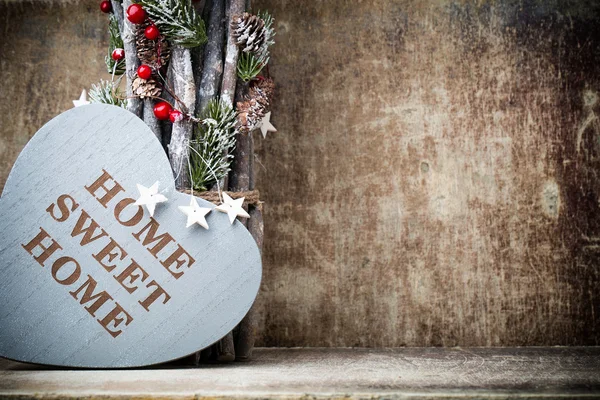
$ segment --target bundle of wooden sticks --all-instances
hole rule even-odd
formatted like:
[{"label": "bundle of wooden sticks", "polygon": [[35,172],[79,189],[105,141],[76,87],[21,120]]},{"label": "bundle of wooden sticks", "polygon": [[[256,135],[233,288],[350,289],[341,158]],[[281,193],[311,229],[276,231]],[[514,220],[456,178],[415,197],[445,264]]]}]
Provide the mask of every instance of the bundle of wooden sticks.
[{"label": "bundle of wooden sticks", "polygon": [[[218,97],[232,105],[243,99],[248,91],[248,84],[237,77],[237,64],[240,51],[231,28],[231,17],[244,13],[250,7],[249,0],[204,0],[194,2],[194,7],[207,23],[207,44],[191,49],[173,43],[166,81],[172,83],[172,94],[185,108],[188,115],[203,110],[210,101]],[[146,122],[161,142],[168,153],[173,169],[178,172],[175,185],[179,191],[186,191],[190,186],[190,177],[185,168],[181,169],[181,165],[187,165],[189,157],[188,144],[193,134],[193,121],[182,121],[176,124],[165,124],[158,120],[153,111],[154,103],[151,98],[142,99],[134,96],[131,83],[140,64],[136,51],[135,28],[123,15],[131,4],[131,0],[112,0],[112,9],[118,21],[125,52],[128,103],[127,108]],[[255,314],[252,308],[239,325],[214,345],[191,357],[186,362],[248,360],[251,356],[255,338]],[[253,137],[251,133],[238,133],[230,175],[219,184],[221,189],[233,192],[246,192],[255,190]],[[263,241],[263,224],[262,209],[258,201],[247,205],[250,219],[243,221],[261,249]],[[169,97],[165,90],[162,96]]]}]

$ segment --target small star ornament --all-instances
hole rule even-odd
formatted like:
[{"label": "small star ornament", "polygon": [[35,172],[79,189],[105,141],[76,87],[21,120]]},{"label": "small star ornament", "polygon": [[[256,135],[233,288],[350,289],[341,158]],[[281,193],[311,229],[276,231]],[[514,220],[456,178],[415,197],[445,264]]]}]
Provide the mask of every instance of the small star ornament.
[{"label": "small star ornament", "polygon": [[145,205],[151,217],[153,216],[155,210],[156,204],[164,202],[168,200],[163,194],[158,193],[159,182],[157,180],[152,186],[148,188],[140,184],[136,184],[138,190],[140,194],[140,196],[134,204],[140,206]]},{"label": "small star ornament", "polygon": [[77,107],[85,105],[90,104],[90,103],[87,98],[87,93],[85,89],[83,89],[79,99],[77,100],[73,100],[73,103],[74,107]]},{"label": "small star ornament", "polygon": [[187,217],[186,229],[196,224],[197,224],[208,230],[209,228],[208,224],[205,217],[211,210],[210,208],[204,208],[199,206],[196,199],[192,195],[190,201],[190,206],[178,206],[179,210],[183,212]]},{"label": "small star ornament", "polygon": [[267,133],[270,132],[277,132],[277,130],[270,122],[270,120],[271,112],[267,112],[262,119],[259,127],[262,133],[264,139],[265,138],[266,138]]},{"label": "small star ornament", "polygon": [[230,197],[227,193],[223,193],[223,197],[224,199],[223,203],[216,207],[215,209],[228,215],[231,225],[235,221],[236,217],[250,218],[250,216],[243,208],[244,197],[235,200]]}]

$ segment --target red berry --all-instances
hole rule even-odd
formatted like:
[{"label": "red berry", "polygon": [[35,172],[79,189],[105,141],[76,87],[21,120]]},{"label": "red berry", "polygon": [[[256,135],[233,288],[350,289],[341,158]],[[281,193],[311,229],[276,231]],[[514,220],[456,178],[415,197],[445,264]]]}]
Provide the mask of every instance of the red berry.
[{"label": "red berry", "polygon": [[131,4],[127,9],[126,14],[127,18],[131,23],[136,24],[138,24],[143,23],[146,17],[146,13],[144,9],[140,5],[136,4]]},{"label": "red berry", "polygon": [[115,48],[117,49],[114,49],[111,55],[112,59],[116,61],[120,61],[121,60],[125,57],[125,53],[124,49],[120,48]]},{"label": "red berry", "polygon": [[165,120],[169,119],[169,115],[172,110],[172,108],[170,104],[166,102],[163,102],[165,101],[157,103],[154,107],[153,112],[157,119],[161,120]]},{"label": "red berry", "polygon": [[152,69],[147,65],[144,64],[140,66],[137,71],[137,75],[142,79],[146,80],[151,78],[152,74]]},{"label": "red berry", "polygon": [[169,114],[169,120],[173,123],[181,121],[183,118],[183,114],[178,110],[171,110]]},{"label": "red berry", "polygon": [[112,5],[110,1],[106,0],[105,0],[100,3],[100,8],[102,12],[106,13],[110,13],[112,10]]},{"label": "red berry", "polygon": [[152,40],[156,40],[160,36],[160,32],[156,25],[152,24],[145,29],[144,34],[147,39]]}]

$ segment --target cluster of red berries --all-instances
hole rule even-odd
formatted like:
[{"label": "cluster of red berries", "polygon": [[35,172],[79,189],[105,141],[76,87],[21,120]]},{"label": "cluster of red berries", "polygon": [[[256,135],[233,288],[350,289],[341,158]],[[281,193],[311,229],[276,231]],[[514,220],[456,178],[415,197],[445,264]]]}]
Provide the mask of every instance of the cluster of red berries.
[{"label": "cluster of red berries", "polygon": [[[162,101],[155,105],[153,111],[157,119],[162,120],[169,120],[173,123],[181,121],[184,115],[178,110],[174,109],[168,102]],[[129,21],[134,24],[141,24],[146,20],[147,14],[141,5],[137,4],[131,4],[126,11],[126,16]],[[150,40],[157,40],[160,36],[160,31],[156,25],[152,22],[144,31],[145,37]],[[150,66],[143,64],[137,70],[137,74],[139,78],[146,80],[151,79],[153,71]],[[125,56],[125,49],[118,48],[112,51],[111,56],[113,60],[118,61],[122,60]],[[108,0],[103,0],[100,4],[101,12],[108,13],[112,12],[112,3]]]},{"label": "cluster of red berries", "polygon": [[155,105],[153,110],[155,115],[157,119],[162,120],[169,120],[173,123],[183,120],[183,114],[179,110],[173,109],[171,105],[168,102],[162,101]]}]

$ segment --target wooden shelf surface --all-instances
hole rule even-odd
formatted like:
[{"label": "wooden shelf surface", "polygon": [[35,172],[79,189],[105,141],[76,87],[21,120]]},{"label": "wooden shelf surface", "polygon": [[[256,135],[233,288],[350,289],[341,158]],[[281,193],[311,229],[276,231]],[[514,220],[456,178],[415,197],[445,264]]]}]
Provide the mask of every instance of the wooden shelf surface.
[{"label": "wooden shelf surface", "polygon": [[55,398],[102,399],[133,398],[203,399],[226,398],[255,399],[275,398],[279,399],[308,398],[322,399],[489,398],[600,398],[600,347],[535,347],[531,348],[412,348],[390,349],[255,349],[253,362],[204,365],[198,368],[176,367],[172,365],[141,369],[123,370],[84,370],[52,369],[7,361],[0,361],[0,398]]}]

